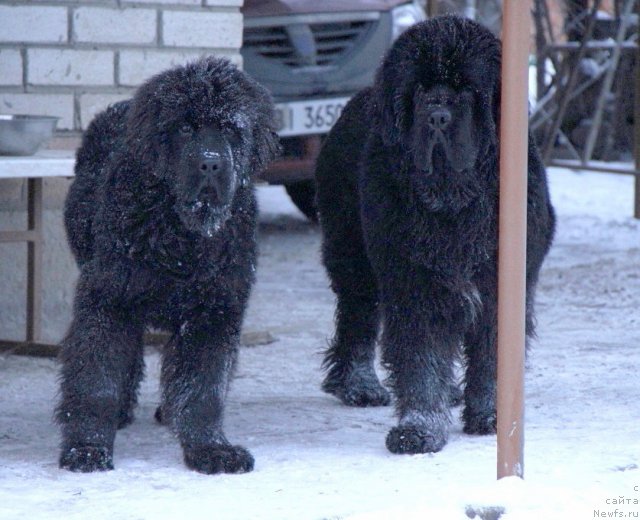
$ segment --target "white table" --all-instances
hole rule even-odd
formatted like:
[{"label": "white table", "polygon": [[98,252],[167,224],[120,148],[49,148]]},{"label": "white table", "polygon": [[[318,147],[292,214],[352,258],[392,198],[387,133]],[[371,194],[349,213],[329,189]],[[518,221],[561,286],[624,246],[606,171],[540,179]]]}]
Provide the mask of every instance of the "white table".
[{"label": "white table", "polygon": [[7,231],[0,231],[0,242],[27,242],[28,246],[27,258],[26,331],[24,342],[15,342],[0,340],[3,346],[19,350],[25,347],[32,353],[38,353],[41,336],[42,265],[43,195],[43,179],[47,177],[74,177],[75,152],[71,150],[41,150],[34,155],[25,157],[9,156],[0,156],[0,180],[5,179],[26,178],[28,185],[28,198],[27,211],[28,221],[27,230]]}]

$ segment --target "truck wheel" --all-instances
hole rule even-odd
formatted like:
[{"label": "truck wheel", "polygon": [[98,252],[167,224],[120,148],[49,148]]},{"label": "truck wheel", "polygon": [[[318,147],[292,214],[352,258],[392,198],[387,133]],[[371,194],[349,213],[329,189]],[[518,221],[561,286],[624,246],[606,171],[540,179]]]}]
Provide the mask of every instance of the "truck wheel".
[{"label": "truck wheel", "polygon": [[308,219],[314,223],[318,223],[318,215],[315,200],[315,194],[316,192],[314,180],[304,180],[288,184],[285,184],[285,188],[292,201],[295,205]]}]

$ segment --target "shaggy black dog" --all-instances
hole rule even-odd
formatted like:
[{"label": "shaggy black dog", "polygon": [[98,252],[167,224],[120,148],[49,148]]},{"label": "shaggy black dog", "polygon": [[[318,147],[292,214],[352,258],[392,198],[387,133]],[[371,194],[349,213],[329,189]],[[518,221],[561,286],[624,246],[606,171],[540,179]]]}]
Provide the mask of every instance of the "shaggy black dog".
[{"label": "shaggy black dog", "polygon": [[[414,26],[400,37],[385,57],[373,87],[353,97],[325,142],[317,164],[317,199],[323,234],[323,259],[337,297],[336,334],[324,360],[327,373],[322,388],[352,406],[386,405],[391,397],[373,373],[374,349],[381,314],[383,323],[382,352],[397,402],[399,425],[390,431],[385,442],[393,453],[437,452],[445,445],[448,435],[449,406],[454,385],[452,366],[462,344],[466,362],[463,421],[465,433],[487,434],[495,431],[498,167],[498,115],[500,99],[500,41],[486,29],[470,20],[443,16]],[[546,174],[534,144],[530,138],[528,185],[527,334],[533,335],[533,296],[540,266],[550,246],[554,230],[554,213],[549,201]]]},{"label": "shaggy black dog", "polygon": [[132,421],[138,386],[143,374],[143,332],[148,324],[173,332],[163,356],[161,420],[171,426],[182,445],[187,466],[203,473],[251,471],[254,461],[247,449],[228,443],[222,427],[225,396],[237,353],[242,319],[254,277],[256,258],[256,203],[251,180],[279,150],[273,122],[273,105],[268,92],[226,60],[206,58],[165,72],[144,83],[132,100],[116,104],[97,116],[88,129],[77,155],[76,176],[66,201],[65,220],[69,241],[81,270],[76,292],[73,322],[62,344],[61,401],[55,414],[62,428],[61,468],[85,472],[113,469],[113,447],[116,430]]}]

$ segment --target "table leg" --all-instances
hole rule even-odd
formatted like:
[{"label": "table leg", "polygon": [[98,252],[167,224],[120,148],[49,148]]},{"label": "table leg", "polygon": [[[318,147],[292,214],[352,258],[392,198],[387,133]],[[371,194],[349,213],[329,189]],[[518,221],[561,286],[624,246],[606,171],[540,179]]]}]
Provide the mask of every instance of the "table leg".
[{"label": "table leg", "polygon": [[27,264],[27,290],[26,321],[26,342],[38,342],[41,336],[41,313],[42,291],[42,239],[43,217],[43,178],[28,178],[28,230],[33,232],[33,239],[28,241]]}]

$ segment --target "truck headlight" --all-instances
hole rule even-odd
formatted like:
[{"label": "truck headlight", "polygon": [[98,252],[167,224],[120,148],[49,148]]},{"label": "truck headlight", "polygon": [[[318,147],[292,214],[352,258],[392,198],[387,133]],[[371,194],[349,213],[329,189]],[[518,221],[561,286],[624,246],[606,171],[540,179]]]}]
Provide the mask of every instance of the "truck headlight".
[{"label": "truck headlight", "polygon": [[394,40],[407,29],[411,26],[426,19],[426,15],[423,9],[416,0],[412,1],[414,2],[396,7],[392,11],[392,36]]}]

